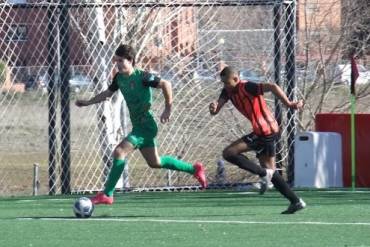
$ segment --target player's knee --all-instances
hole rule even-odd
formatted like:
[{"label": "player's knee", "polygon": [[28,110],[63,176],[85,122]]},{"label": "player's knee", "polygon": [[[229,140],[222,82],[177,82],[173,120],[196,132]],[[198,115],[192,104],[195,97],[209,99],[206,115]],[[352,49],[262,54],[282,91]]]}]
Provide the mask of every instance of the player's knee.
[{"label": "player's knee", "polygon": [[236,153],[229,149],[224,149],[222,155],[225,160],[229,161],[232,156],[236,155]]},{"label": "player's knee", "polygon": [[147,163],[149,167],[154,168],[161,168],[161,166],[159,162],[149,162]]},{"label": "player's knee", "polygon": [[124,149],[119,146],[118,146],[114,149],[113,154],[114,158],[124,159],[126,157],[126,153],[125,153]]}]

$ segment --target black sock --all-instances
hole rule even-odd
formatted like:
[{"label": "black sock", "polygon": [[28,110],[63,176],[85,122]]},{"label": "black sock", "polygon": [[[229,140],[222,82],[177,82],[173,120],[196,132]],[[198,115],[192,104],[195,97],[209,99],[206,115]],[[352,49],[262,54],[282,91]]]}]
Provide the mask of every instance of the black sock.
[{"label": "black sock", "polygon": [[271,181],[276,189],[285,197],[292,203],[296,203],[299,202],[299,198],[297,196],[291,189],[279,173],[280,172],[276,171],[274,173]]},{"label": "black sock", "polygon": [[260,166],[256,164],[243,155],[239,154],[237,155],[229,155],[224,157],[227,161],[236,165],[242,169],[249,171],[262,177],[266,175],[266,170]]}]

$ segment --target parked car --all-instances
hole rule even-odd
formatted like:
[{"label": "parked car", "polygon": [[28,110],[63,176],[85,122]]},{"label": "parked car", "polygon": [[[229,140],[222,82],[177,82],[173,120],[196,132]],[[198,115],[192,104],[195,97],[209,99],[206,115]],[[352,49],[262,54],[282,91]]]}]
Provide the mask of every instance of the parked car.
[{"label": "parked car", "polygon": [[193,73],[193,79],[199,81],[208,81],[212,80],[212,81],[216,79],[216,77],[214,73],[211,72],[213,71],[201,69],[199,70],[195,70]]},{"label": "parked car", "polygon": [[[335,73],[335,78],[339,83],[343,83],[347,85],[349,85],[351,81],[351,64],[340,64],[336,66]],[[357,65],[359,76],[357,80],[356,81],[357,84],[363,84],[370,83],[370,71],[369,71],[362,65]]]},{"label": "parked car", "polygon": [[240,79],[246,81],[250,81],[258,83],[265,82],[265,80],[264,76],[259,75],[255,72],[251,70],[247,69],[244,69],[239,71],[239,75]]},{"label": "parked car", "polygon": [[91,78],[85,75],[81,74],[77,74],[75,75],[69,79],[69,84],[71,89],[76,92],[79,92],[81,89],[86,88],[90,85],[92,85],[92,81]]},{"label": "parked car", "polygon": [[296,77],[296,82],[300,84],[304,82],[310,84],[314,83],[318,78],[318,69],[317,64],[313,63],[310,63],[306,66],[308,67],[298,66],[297,65],[295,73]]},{"label": "parked car", "polygon": [[172,83],[172,85],[176,86],[177,85],[182,81],[178,74],[177,74],[173,71],[162,71],[161,74],[161,78],[168,81]]},{"label": "parked car", "polygon": [[[71,90],[77,92],[84,88],[86,88],[90,85],[92,84],[92,79],[86,75],[82,74],[76,74],[69,79],[69,83]],[[49,82],[48,74],[47,73],[43,73],[45,74],[40,75],[37,80],[38,85],[42,88],[47,88],[47,86]],[[60,80],[58,76],[55,76],[55,83],[60,83]]]},{"label": "parked car", "polygon": [[[44,74],[40,74],[37,78],[37,81],[36,82],[39,88],[47,88],[47,86],[49,82],[49,77],[47,73],[42,73]],[[58,81],[58,79],[56,75],[55,77],[55,81]]]},{"label": "parked car", "polygon": [[37,90],[37,86],[36,81],[34,76],[30,76],[25,83],[25,89],[27,90],[31,90],[36,88]]}]

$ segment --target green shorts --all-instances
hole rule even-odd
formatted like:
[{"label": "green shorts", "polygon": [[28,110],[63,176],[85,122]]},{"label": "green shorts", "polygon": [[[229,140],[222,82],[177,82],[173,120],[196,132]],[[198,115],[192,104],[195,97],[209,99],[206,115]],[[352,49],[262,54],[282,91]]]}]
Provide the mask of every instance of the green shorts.
[{"label": "green shorts", "polygon": [[143,120],[140,124],[136,123],[133,123],[133,128],[132,130],[126,138],[128,142],[130,142],[134,147],[139,149],[149,147],[156,147],[157,145],[156,141],[156,137],[158,130],[157,124],[156,123],[153,118],[149,118],[144,121]]}]

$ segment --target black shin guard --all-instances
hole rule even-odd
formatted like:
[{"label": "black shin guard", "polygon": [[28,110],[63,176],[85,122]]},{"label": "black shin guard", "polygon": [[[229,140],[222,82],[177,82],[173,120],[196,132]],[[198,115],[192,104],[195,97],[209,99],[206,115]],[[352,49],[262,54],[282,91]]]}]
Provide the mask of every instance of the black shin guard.
[{"label": "black shin guard", "polygon": [[297,196],[291,189],[279,173],[280,172],[276,171],[274,173],[271,181],[276,189],[285,197],[292,203],[296,203],[299,202],[299,198]]},{"label": "black shin guard", "polygon": [[243,169],[258,175],[261,177],[262,177],[266,175],[266,170],[260,166],[256,164],[243,155],[241,154],[237,154],[239,155],[231,155],[224,157],[227,161],[236,165],[242,169]]}]

